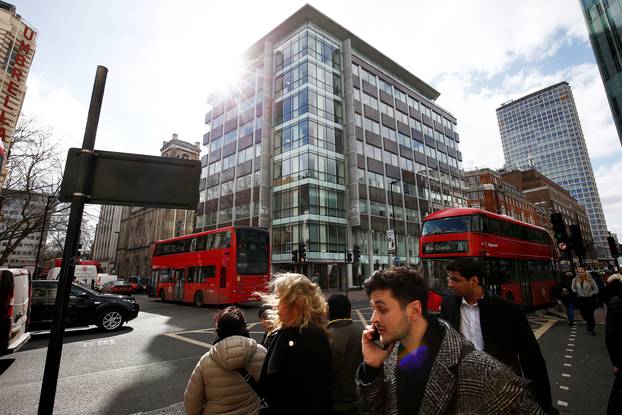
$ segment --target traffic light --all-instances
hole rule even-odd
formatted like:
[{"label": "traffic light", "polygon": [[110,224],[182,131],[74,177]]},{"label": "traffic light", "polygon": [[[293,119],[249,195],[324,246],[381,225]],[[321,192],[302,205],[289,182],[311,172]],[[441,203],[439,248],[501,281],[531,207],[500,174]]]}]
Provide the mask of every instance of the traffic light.
[{"label": "traffic light", "polygon": [[612,236],[608,236],[607,239],[608,244],[610,249],[611,254],[615,260],[619,255],[619,253],[616,241],[615,240]]},{"label": "traffic light", "polygon": [[299,255],[300,262],[306,262],[306,244],[304,243],[299,243],[298,251]]},{"label": "traffic light", "polygon": [[584,242],[579,224],[571,224],[570,227],[571,241],[571,245],[577,256],[581,257],[585,257],[586,254],[585,249]]},{"label": "traffic light", "polygon": [[299,250],[295,249],[293,250],[292,251],[292,262],[294,263],[298,263],[298,251]]},{"label": "traffic light", "polygon": [[360,260],[360,248],[358,245],[354,245],[353,248],[353,261],[354,263],[358,263]]},{"label": "traffic light", "polygon": [[557,212],[551,214],[551,217],[550,217],[555,237],[558,243],[565,243],[568,241],[568,237],[565,224],[561,213]]},{"label": "traffic light", "polygon": [[353,258],[352,253],[351,251],[346,251],[346,261],[348,262],[352,262]]}]

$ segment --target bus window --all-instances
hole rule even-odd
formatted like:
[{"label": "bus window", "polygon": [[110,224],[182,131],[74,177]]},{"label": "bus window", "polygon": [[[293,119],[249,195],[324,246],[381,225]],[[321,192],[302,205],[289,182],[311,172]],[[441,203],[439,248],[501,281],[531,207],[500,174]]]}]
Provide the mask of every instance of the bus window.
[{"label": "bus window", "polygon": [[242,275],[257,274],[264,274],[268,273],[269,253],[269,236],[267,232],[253,229],[243,229],[237,229],[237,272]]},{"label": "bus window", "polygon": [[423,228],[422,235],[426,235],[450,233],[470,232],[471,228],[472,216],[457,216],[453,217],[431,220],[425,222]]}]

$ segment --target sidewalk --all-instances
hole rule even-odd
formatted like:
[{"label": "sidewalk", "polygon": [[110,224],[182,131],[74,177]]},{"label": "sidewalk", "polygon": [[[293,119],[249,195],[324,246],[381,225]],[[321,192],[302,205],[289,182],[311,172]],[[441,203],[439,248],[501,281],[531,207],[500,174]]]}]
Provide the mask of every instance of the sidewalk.
[{"label": "sidewalk", "polygon": [[[564,305],[561,307],[561,311],[558,311],[555,306],[548,308],[544,310],[545,313],[561,319],[567,319]],[[595,310],[594,315],[596,324],[605,324],[606,318],[606,313],[607,311],[605,307],[602,307]],[[583,321],[579,310],[575,310],[574,317],[574,321]]]}]

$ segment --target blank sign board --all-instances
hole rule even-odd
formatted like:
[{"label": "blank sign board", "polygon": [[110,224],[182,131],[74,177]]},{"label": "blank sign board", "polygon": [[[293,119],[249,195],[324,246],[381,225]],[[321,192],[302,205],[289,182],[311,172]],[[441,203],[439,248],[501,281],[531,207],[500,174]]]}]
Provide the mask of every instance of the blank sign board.
[{"label": "blank sign board", "polygon": [[[121,205],[195,210],[198,204],[200,175],[201,171],[200,161],[106,151],[94,150],[92,184],[86,183],[84,191],[91,196],[86,202],[96,204]],[[78,179],[80,175],[80,155],[82,150],[78,148],[70,148],[68,155],[60,193],[61,201],[70,202],[74,193],[78,192]]]}]

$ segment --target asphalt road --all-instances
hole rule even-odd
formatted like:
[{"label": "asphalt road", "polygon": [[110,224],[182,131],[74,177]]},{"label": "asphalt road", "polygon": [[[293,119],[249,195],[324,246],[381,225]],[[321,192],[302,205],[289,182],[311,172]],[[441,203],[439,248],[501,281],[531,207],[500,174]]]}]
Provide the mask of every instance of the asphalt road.
[{"label": "asphalt road", "polygon": [[[198,309],[193,306],[165,303],[143,296],[136,296],[142,308],[138,317],[112,335],[100,332],[95,328],[76,330],[66,333],[55,405],[55,413],[62,414],[172,414],[183,413],[180,403],[188,379],[200,356],[208,350],[215,337],[212,320],[217,308]],[[604,346],[604,328],[597,326],[598,336],[588,336],[581,325],[573,330],[555,316],[540,312],[530,314],[529,318],[547,361],[554,401],[558,403],[561,412],[570,414],[603,413],[613,377]],[[37,409],[48,338],[48,334],[37,334],[16,354],[0,358],[0,414],[35,414]],[[372,316],[368,302],[360,297],[353,301],[353,319],[361,324]],[[257,307],[247,306],[245,310],[250,324],[251,335],[259,341],[263,333],[257,322]]]}]

